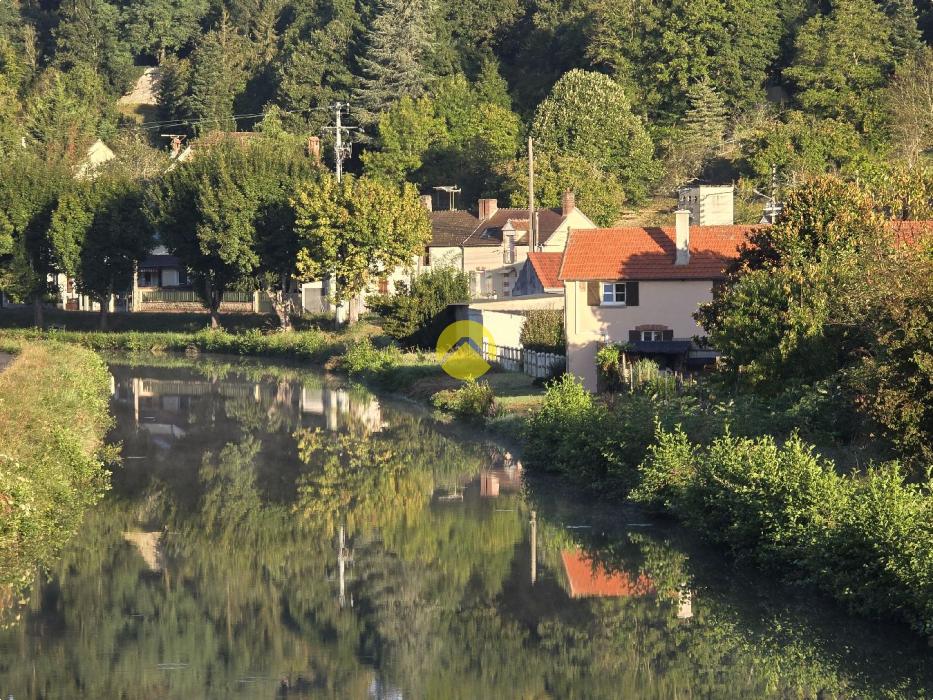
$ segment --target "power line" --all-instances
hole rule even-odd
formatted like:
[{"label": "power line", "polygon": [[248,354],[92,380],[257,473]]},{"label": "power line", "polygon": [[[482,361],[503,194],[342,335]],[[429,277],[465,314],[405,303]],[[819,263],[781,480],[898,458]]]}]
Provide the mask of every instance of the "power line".
[{"label": "power line", "polygon": [[[257,113],[237,114],[223,117],[195,119],[183,119],[156,121],[142,122],[138,124],[128,125],[122,128],[131,129],[153,130],[177,126],[193,126],[199,124],[231,120],[235,121],[241,119],[263,117],[266,113]],[[309,107],[309,108],[297,110],[281,110],[280,113],[285,114],[301,114],[317,110],[330,110],[330,107]]]},{"label": "power line", "polygon": [[[342,119],[344,113],[349,113],[349,103],[340,102],[338,101],[331,107],[335,113],[335,126],[322,128],[325,131],[334,131],[335,135],[335,145],[334,149],[336,176],[338,182],[342,181],[343,169],[343,162],[352,155],[352,146],[349,140],[350,132],[355,130],[359,130],[359,127],[351,127],[343,126]],[[347,143],[344,142],[344,132],[347,136]]]}]

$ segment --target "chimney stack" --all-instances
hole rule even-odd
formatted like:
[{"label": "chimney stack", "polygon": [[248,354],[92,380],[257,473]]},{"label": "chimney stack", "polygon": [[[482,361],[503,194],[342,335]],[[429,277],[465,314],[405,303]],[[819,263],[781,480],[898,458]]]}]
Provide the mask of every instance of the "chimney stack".
[{"label": "chimney stack", "polygon": [[427,212],[431,213],[433,210],[433,196],[429,194],[425,194],[420,196],[421,202]]},{"label": "chimney stack", "polygon": [[498,209],[497,199],[479,199],[478,204],[478,215],[480,220],[483,221],[488,219],[495,215]]},{"label": "chimney stack", "polygon": [[312,158],[316,164],[320,165],[321,161],[321,142],[319,136],[309,136],[307,143],[307,150],[308,156]]},{"label": "chimney stack", "polygon": [[562,215],[565,217],[572,213],[575,209],[575,195],[573,191],[567,188],[562,195]]},{"label": "chimney stack", "polygon": [[690,258],[689,246],[690,242],[690,211],[685,209],[680,209],[675,212],[676,227],[675,228],[676,248],[675,265],[681,266],[689,264]]}]

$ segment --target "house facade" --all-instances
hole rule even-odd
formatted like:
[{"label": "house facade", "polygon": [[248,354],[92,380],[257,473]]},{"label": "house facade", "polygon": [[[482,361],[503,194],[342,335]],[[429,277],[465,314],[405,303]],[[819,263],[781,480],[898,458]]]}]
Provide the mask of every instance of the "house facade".
[{"label": "house facade", "polygon": [[737,256],[739,247],[758,226],[690,226],[690,211],[681,210],[676,213],[676,227],[617,228],[572,232],[564,255],[559,277],[565,288],[565,325],[567,336],[567,368],[591,391],[597,390],[596,353],[603,343],[629,343],[637,354],[684,362],[695,348],[694,339],[705,334],[693,316],[701,305],[712,301],[714,285],[723,280],[725,267]]},{"label": "house facade", "polygon": [[[431,212],[432,240],[426,249],[424,257],[417,263],[419,272],[443,266],[451,266],[470,274],[472,295],[477,298],[507,298],[515,295],[515,287],[531,249],[528,209],[500,208],[496,199],[480,199],[477,213],[461,211],[443,211]],[[573,193],[566,192],[559,208],[540,209],[536,211],[539,251],[562,254],[571,230],[595,229],[595,224],[576,207]]]}]

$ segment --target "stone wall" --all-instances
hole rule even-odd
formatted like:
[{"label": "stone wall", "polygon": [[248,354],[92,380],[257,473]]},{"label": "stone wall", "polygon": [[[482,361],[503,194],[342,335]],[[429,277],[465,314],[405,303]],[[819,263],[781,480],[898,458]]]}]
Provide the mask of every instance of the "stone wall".
[{"label": "stone wall", "polygon": [[[157,313],[179,313],[200,314],[207,313],[207,309],[203,304],[196,302],[144,302],[140,307],[138,311],[142,313],[150,312]],[[220,312],[225,314],[248,313],[253,313],[254,309],[252,304],[247,302],[225,302],[221,304]]]}]

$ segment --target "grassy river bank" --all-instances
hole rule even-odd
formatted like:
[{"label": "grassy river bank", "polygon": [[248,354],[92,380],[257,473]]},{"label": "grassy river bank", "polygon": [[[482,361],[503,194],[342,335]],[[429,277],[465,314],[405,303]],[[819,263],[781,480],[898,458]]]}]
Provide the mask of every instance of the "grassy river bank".
[{"label": "grassy river bank", "polygon": [[104,439],[112,423],[108,408],[110,380],[105,365],[95,353],[65,343],[4,340],[0,340],[0,352],[13,356],[9,364],[0,374],[0,543],[0,612],[8,608],[24,583],[33,576],[37,565],[49,564],[80,523],[86,510],[98,501],[108,487],[109,474],[104,465]]}]

